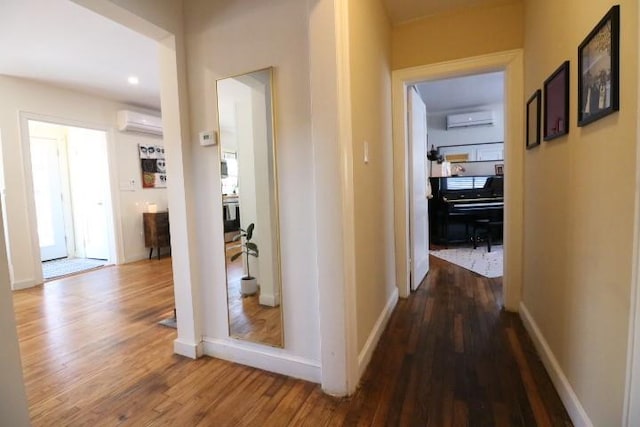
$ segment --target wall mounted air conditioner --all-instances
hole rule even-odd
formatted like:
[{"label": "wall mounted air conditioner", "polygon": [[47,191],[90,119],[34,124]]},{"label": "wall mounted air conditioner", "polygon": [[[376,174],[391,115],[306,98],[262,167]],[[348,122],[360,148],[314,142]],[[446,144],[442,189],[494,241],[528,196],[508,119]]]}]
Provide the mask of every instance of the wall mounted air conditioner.
[{"label": "wall mounted air conditioner", "polygon": [[121,131],[127,131],[144,133],[159,136],[163,135],[162,121],[160,117],[150,115],[127,110],[122,110],[117,112],[117,119],[118,129]]},{"label": "wall mounted air conditioner", "polygon": [[447,129],[461,128],[464,127],[493,125],[494,120],[492,111],[478,111],[462,114],[453,114],[447,116]]}]

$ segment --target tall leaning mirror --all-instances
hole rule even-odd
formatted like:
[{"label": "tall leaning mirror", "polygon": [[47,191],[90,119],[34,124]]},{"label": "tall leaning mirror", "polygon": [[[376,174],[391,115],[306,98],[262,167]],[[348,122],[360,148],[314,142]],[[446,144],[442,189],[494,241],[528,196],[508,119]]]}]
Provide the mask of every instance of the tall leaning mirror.
[{"label": "tall leaning mirror", "polygon": [[217,81],[217,96],[220,137],[223,209],[226,263],[227,301],[229,321],[229,333],[232,337],[279,347],[284,346],[281,298],[281,281],[278,218],[276,159],[272,94],[272,67]]}]

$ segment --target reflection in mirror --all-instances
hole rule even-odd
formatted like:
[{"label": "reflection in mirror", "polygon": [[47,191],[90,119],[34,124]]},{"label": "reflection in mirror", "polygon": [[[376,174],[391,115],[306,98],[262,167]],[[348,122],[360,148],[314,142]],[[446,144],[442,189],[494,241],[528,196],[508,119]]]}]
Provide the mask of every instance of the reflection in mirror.
[{"label": "reflection in mirror", "polygon": [[275,156],[275,140],[273,126],[272,87],[272,68],[216,81],[220,137],[223,205],[229,326],[229,334],[233,337],[283,348],[283,326],[281,304],[281,284]]},{"label": "reflection in mirror", "polygon": [[504,142],[496,142],[494,143],[464,144],[457,145],[441,146],[438,147],[438,153],[443,156],[444,160],[454,163],[467,162],[494,161],[500,161],[504,160]]}]

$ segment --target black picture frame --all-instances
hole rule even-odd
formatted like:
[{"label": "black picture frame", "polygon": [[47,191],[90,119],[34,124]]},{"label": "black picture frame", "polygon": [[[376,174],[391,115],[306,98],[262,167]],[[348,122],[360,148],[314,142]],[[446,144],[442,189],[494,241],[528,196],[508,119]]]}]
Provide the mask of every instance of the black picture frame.
[{"label": "black picture frame", "polygon": [[614,5],[578,47],[578,126],[584,126],[600,119],[619,110],[619,67],[620,5]]},{"label": "black picture frame", "polygon": [[540,134],[541,117],[540,113],[541,107],[541,91],[539,88],[529,99],[526,104],[526,136],[525,140],[526,148],[529,149],[539,145],[541,141]]},{"label": "black picture frame", "polygon": [[546,142],[569,133],[569,113],[570,73],[570,61],[565,61],[562,65],[555,70],[545,81],[543,87],[544,102],[543,123],[543,137]]}]

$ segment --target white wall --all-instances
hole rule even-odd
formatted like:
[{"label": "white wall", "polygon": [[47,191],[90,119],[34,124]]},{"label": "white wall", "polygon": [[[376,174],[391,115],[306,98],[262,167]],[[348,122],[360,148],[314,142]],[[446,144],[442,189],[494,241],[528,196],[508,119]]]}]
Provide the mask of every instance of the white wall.
[{"label": "white wall", "polygon": [[504,104],[492,104],[472,109],[475,111],[492,111],[494,116],[494,124],[490,126],[482,126],[458,128],[447,130],[446,123],[446,115],[468,113],[469,109],[434,112],[429,112],[427,116],[429,137],[428,136],[429,149],[433,144],[436,148],[439,146],[485,143],[492,142],[500,142],[504,141]]},{"label": "white wall", "polygon": [[[20,111],[61,119],[65,121],[107,130],[112,157],[110,166],[115,173],[115,178],[112,183],[120,200],[114,202],[122,227],[120,235],[115,238],[121,240],[123,249],[122,262],[128,262],[143,258],[147,252],[144,246],[142,215],[147,203],[157,203],[160,209],[167,209],[166,189],[142,189],[140,166],[137,147],[139,143],[160,143],[159,139],[138,134],[124,133],[115,130],[116,112],[120,109],[132,107],[104,99],[13,77],[0,76],[0,90],[3,94],[0,104],[0,126],[2,133],[3,174],[5,186],[6,219],[13,286],[18,288],[37,284],[35,266],[32,260],[39,259],[39,253],[33,253],[29,238],[35,230],[31,230],[27,209],[28,203],[26,178],[32,172],[24,170],[18,115]],[[129,191],[130,180],[135,180],[133,191]]]},{"label": "white wall", "polygon": [[[319,380],[320,345],[318,315],[318,288],[316,266],[313,161],[310,131],[310,113],[307,22],[307,4],[298,0],[278,0],[263,2],[242,0],[222,5],[203,0],[194,0],[185,3],[185,29],[188,63],[191,127],[193,132],[217,128],[216,80],[274,66],[275,127],[277,154],[282,271],[282,303],[284,319],[284,350],[260,347],[228,338],[220,176],[220,161],[217,150],[201,147],[193,140],[194,185],[197,196],[196,210],[199,252],[207,255],[208,262],[202,262],[200,268],[205,348],[208,353],[256,365],[267,359],[271,360],[269,369],[279,369],[272,360],[295,360],[311,376],[288,370],[291,374]],[[237,356],[240,352],[248,358],[241,360]]]},{"label": "white wall", "polygon": [[[12,296],[10,290],[8,263],[7,256],[4,245],[0,244],[0,367],[0,424],[9,426],[26,427],[30,425],[28,412],[26,395],[22,375],[22,369],[15,320]],[[4,240],[4,231],[2,217],[0,213],[0,242]]]},{"label": "white wall", "polygon": [[[462,128],[458,128],[447,130],[446,121],[447,115],[465,113],[470,111],[469,109],[442,111],[428,113],[427,117],[428,125],[428,139],[429,149],[433,146],[435,147],[468,144],[477,144],[493,142],[504,142],[504,105],[502,103],[482,106],[472,110],[475,111],[493,111],[494,124],[490,126],[482,126]],[[464,175],[491,175],[495,173],[495,163],[505,164],[504,160],[498,162],[486,162],[460,163],[465,169]]]}]

